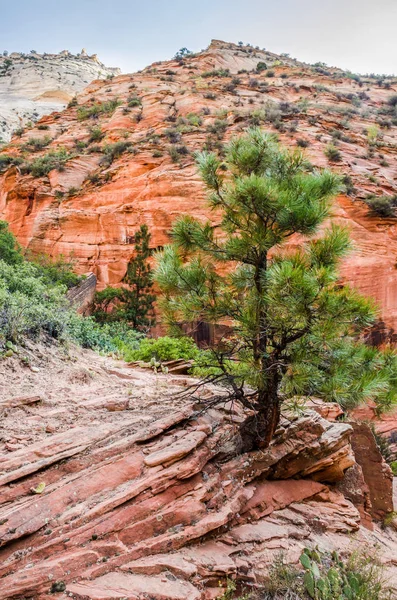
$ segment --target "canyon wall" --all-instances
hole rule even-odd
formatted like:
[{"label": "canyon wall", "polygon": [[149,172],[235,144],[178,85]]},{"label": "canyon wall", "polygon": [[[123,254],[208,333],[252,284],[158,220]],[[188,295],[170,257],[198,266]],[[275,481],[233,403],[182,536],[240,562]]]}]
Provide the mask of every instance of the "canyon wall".
[{"label": "canyon wall", "polygon": [[[396,192],[396,127],[392,118],[387,116],[390,98],[397,89],[395,80],[380,81],[370,77],[357,78],[338,69],[306,64],[262,50],[214,41],[206,51],[180,59],[154,64],[135,74],[118,76],[110,81],[94,82],[78,97],[78,105],[43,118],[38,127],[26,130],[20,138],[15,138],[2,153],[29,162],[52,151],[67,150],[69,157],[61,171],[53,170],[42,178],[23,173],[23,164],[4,168],[0,180],[0,218],[6,219],[22,245],[35,252],[72,257],[79,272],[94,271],[100,288],[121,283],[134,250],[134,234],[142,223],[147,223],[151,232],[153,248],[161,248],[167,241],[172,222],[181,214],[188,213],[203,219],[218,220],[206,207],[204,190],[194,163],[194,152],[207,148],[222,153],[223,144],[250,126],[257,125],[278,135],[281,142],[291,147],[301,147],[315,166],[331,168],[345,177],[346,189],[336,200],[332,218],[350,228],[354,249],[342,265],[342,278],[377,301],[386,333],[397,328],[397,219],[375,216],[363,201],[368,194],[393,196]],[[28,152],[29,139],[50,137],[45,149]],[[331,143],[337,147],[341,159],[331,163],[323,153]],[[98,108],[114,100],[115,108],[102,113]],[[97,130],[97,141],[93,140],[92,127]]]}]

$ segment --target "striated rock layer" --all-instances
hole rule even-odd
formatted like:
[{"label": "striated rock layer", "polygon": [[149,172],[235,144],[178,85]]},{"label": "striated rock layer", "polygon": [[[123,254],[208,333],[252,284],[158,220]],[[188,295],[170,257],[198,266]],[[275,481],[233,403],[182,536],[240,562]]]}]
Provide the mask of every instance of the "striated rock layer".
[{"label": "striated rock layer", "polygon": [[99,61],[96,55],[88,56],[84,50],[76,56],[66,51],[56,54],[40,54],[33,52],[26,54],[14,52],[7,56],[0,56],[0,141],[8,141],[13,131],[56,110],[62,110],[73,97],[84,89],[88,84],[97,79],[104,79],[108,76],[119,74],[120,70],[116,68],[108,68]]},{"label": "striated rock layer", "polygon": [[[344,552],[364,543],[379,551],[390,576],[390,584],[396,586],[397,538],[389,528],[382,532],[369,516],[370,502],[354,495],[354,484],[366,485],[349,443],[353,428],[345,422],[330,422],[310,409],[298,417],[284,416],[269,450],[240,455],[238,427],[243,415],[236,404],[201,412],[202,400],[211,398],[214,389],[203,389],[203,398],[195,406],[179,394],[189,382],[186,378],[152,374],[88,353],[63,358],[55,352],[49,357],[35,348],[35,371],[22,377],[22,366],[10,358],[8,369],[14,368],[15,386],[1,406],[5,446],[0,451],[0,600],[25,598],[38,599],[112,600],[116,598],[166,600],[203,600],[219,596],[228,576],[247,586],[259,585],[266,579],[268,566],[282,550],[289,562],[295,562],[306,545]],[[41,397],[22,395],[28,384],[31,392],[41,384]],[[355,473],[347,483],[344,473]]]},{"label": "striated rock layer", "polygon": [[[340,174],[351,176],[347,195],[340,195],[334,209],[334,219],[350,228],[355,249],[344,262],[342,272],[344,279],[378,302],[384,326],[378,330],[377,342],[387,340],[390,329],[397,329],[397,220],[373,216],[362,199],[369,193],[391,195],[396,192],[396,127],[386,113],[389,99],[397,89],[395,81],[390,79],[386,88],[370,77],[357,81],[342,70],[312,66],[261,50],[213,41],[207,50],[179,62],[174,60],[155,64],[133,75],[121,75],[110,81],[94,82],[78,98],[79,105],[44,118],[41,123],[47,130],[31,129],[14,141],[2,152],[32,160],[50,151],[65,147],[72,156],[62,171],[51,171],[47,177],[39,178],[21,174],[20,167],[9,167],[0,178],[0,218],[7,220],[21,243],[33,251],[74,257],[79,272],[94,271],[100,288],[121,283],[134,249],[134,235],[141,223],[149,224],[154,249],[167,243],[171,223],[181,214],[186,213],[216,221],[216,216],[209,213],[205,203],[203,187],[194,164],[193,153],[206,147],[221,151],[223,143],[254,124],[279,134],[280,141],[289,146],[306,146],[307,157],[318,167],[332,166]],[[113,112],[79,120],[79,108],[102,103],[118,99],[119,105]],[[129,142],[130,146],[110,163],[104,163],[105,147],[116,142]],[[46,149],[30,153],[21,149],[32,137],[51,137]],[[337,144],[342,161],[330,164],[323,153],[330,143]],[[97,141],[92,140],[92,126],[99,128]],[[268,69],[254,71],[260,63]]]}]

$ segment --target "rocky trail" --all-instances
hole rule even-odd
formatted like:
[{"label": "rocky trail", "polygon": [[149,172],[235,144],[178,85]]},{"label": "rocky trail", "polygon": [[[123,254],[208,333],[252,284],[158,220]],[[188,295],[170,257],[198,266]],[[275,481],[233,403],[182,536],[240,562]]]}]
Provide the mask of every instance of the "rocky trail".
[{"label": "rocky trail", "polygon": [[[32,345],[26,348],[25,364],[15,357],[2,361],[0,368],[0,599],[132,600],[150,598],[158,600],[207,599],[218,597],[229,576],[245,586],[261,585],[274,558],[283,550],[289,562],[296,562],[305,545],[344,552],[366,543],[381,556],[397,595],[397,535],[391,527],[383,529],[373,519],[374,507],[358,454],[355,459],[351,443],[352,425],[333,420],[338,412],[315,403],[300,416],[285,416],[269,450],[240,455],[238,425],[242,418],[240,407],[227,405],[201,412],[203,398],[195,404],[182,397],[190,378],[154,373],[85,351]],[[370,482],[373,489],[383,487],[385,498],[378,499],[385,511],[392,500],[390,472],[379,469],[379,480]],[[203,389],[202,396],[209,399],[215,390]]]}]

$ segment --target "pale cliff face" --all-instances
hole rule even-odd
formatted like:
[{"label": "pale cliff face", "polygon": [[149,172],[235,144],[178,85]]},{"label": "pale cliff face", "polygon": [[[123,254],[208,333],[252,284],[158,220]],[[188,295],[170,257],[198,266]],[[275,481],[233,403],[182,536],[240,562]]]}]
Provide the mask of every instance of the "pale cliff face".
[{"label": "pale cliff face", "polygon": [[25,125],[30,121],[34,122],[43,116],[63,109],[72,97],[79,93],[95,79],[104,79],[108,76],[118,74],[120,69],[108,68],[99,62],[95,54],[91,57],[84,53],[74,56],[65,51],[59,54],[47,54],[43,55],[32,53],[25,55],[18,53],[13,53],[9,56],[0,56],[0,140],[7,141],[11,138],[12,131]]}]

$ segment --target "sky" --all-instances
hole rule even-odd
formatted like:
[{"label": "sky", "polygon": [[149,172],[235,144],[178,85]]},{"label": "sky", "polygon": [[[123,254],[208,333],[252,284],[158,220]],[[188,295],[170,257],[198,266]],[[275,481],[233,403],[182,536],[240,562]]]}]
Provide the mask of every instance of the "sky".
[{"label": "sky", "polygon": [[294,58],[308,62],[320,61],[359,73],[397,74],[397,0],[201,0],[193,2],[188,0],[0,0],[0,50],[27,52],[31,50],[53,53],[66,49],[75,54],[85,48],[89,54],[95,53],[107,66],[120,67],[123,72],[133,72],[154,62],[171,58],[179,48],[186,47],[193,51],[205,49],[213,38],[236,43],[240,40],[276,53],[287,52]]}]

